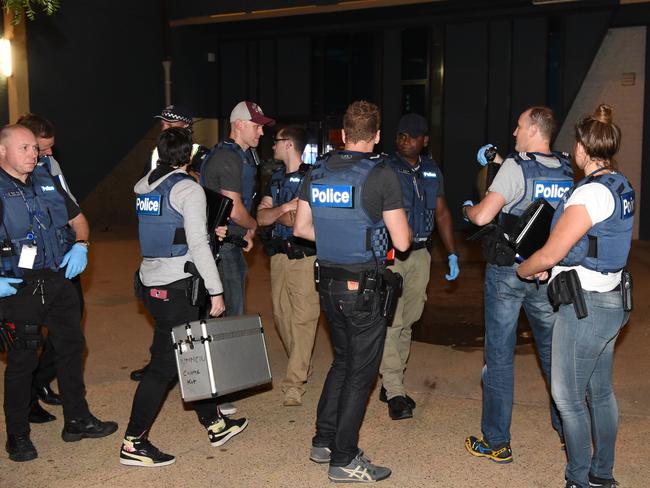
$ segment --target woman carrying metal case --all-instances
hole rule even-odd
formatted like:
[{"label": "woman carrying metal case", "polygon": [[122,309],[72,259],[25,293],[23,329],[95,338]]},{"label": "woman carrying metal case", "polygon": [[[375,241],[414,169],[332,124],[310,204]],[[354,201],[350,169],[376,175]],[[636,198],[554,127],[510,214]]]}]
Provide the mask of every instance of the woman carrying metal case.
[{"label": "woman carrying metal case", "polygon": [[618,334],[628,318],[631,305],[628,301],[631,281],[625,269],[631,244],[634,210],[634,192],[626,178],[615,170],[613,157],[619,149],[621,134],[617,125],[612,122],[612,108],[601,104],[593,114],[580,120],[575,127],[575,162],[586,176],[566,192],[554,216],[551,233],[545,245],[518,268],[517,274],[524,279],[546,279],[550,268],[549,298],[557,311],[553,334],[551,383],[552,394],[561,415],[565,438],[568,462],[565,474],[567,488],[612,487],[617,483],[612,476],[618,420],[618,408],[612,385],[613,351]]}]

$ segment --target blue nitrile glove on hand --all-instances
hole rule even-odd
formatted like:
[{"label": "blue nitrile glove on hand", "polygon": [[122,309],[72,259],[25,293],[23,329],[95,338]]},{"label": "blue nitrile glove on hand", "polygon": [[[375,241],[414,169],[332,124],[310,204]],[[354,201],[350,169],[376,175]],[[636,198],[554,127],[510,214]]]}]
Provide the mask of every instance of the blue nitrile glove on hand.
[{"label": "blue nitrile glove on hand", "polygon": [[492,145],[494,144],[487,144],[479,148],[479,149],[477,153],[477,161],[481,166],[485,166],[488,164],[488,160],[486,158],[485,154],[487,150],[495,146]]},{"label": "blue nitrile glove on hand", "polygon": [[466,212],[464,207],[469,206],[474,206],[474,204],[472,200],[465,200],[462,205],[462,209],[463,219],[467,222],[469,222],[470,221],[468,217],[466,216]]},{"label": "blue nitrile glove on hand", "polygon": [[24,282],[19,278],[0,277],[0,298],[2,298],[14,295],[17,293],[17,289],[10,285]]},{"label": "blue nitrile glove on hand", "polygon": [[460,271],[458,264],[458,256],[452,253],[448,255],[449,274],[444,275],[447,281],[454,281],[458,276]]},{"label": "blue nitrile glove on hand", "polygon": [[66,267],[65,278],[72,279],[84,271],[87,265],[87,255],[88,251],[87,247],[77,242],[65,255],[59,268]]}]

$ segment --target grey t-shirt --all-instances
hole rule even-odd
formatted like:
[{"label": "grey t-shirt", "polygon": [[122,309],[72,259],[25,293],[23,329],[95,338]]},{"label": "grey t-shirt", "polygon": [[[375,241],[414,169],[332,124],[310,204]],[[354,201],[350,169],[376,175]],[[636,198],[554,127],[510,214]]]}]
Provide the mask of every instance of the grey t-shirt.
[{"label": "grey t-shirt", "polygon": [[[494,192],[500,194],[506,201],[502,211],[508,213],[514,204],[520,200],[524,195],[525,191],[525,179],[520,165],[516,162],[512,156],[509,156],[502,164],[494,180],[488,189],[489,192]],[[561,166],[560,160],[556,157],[552,155],[544,155],[539,153],[535,153],[535,157],[536,161],[550,168],[557,168]]]}]

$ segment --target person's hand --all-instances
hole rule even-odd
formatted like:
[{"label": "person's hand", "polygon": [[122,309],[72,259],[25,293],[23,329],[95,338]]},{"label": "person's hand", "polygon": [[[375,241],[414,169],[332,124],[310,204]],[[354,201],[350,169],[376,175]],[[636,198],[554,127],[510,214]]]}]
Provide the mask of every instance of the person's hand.
[{"label": "person's hand", "polygon": [[479,148],[479,149],[477,153],[477,161],[481,166],[485,166],[489,163],[485,155],[486,151],[491,148],[494,147],[493,144],[487,144]]},{"label": "person's hand", "polygon": [[74,278],[84,271],[87,265],[87,255],[88,251],[87,247],[80,243],[76,243],[72,247],[64,256],[59,268],[66,267],[65,278],[70,279]]},{"label": "person's hand", "polygon": [[0,298],[2,298],[14,295],[17,293],[17,289],[11,285],[21,283],[24,281],[22,279],[18,278],[0,277]]},{"label": "person's hand", "polygon": [[244,238],[247,242],[247,246],[242,250],[245,252],[249,252],[251,251],[253,247],[253,243],[255,234],[255,230],[249,228],[244,236]]},{"label": "person's hand", "polygon": [[215,228],[215,233],[220,241],[223,241],[227,234],[228,228],[227,224],[223,226],[219,226]]},{"label": "person's hand", "polygon": [[294,212],[297,210],[298,204],[299,199],[296,197],[290,201],[283,204],[282,203],[282,208],[284,213],[290,212]]},{"label": "person's hand", "polygon": [[469,222],[470,221],[466,214],[465,207],[469,206],[470,207],[474,206],[474,204],[472,200],[467,200],[463,202],[462,207],[462,211],[463,219],[467,222]]},{"label": "person's hand", "polygon": [[454,253],[449,254],[448,258],[449,274],[444,275],[447,281],[454,281],[458,276],[460,271],[458,264],[458,256]]},{"label": "person's hand", "polygon": [[222,314],[225,310],[225,304],[224,300],[223,295],[219,295],[210,297],[211,303],[210,316],[216,317]]}]

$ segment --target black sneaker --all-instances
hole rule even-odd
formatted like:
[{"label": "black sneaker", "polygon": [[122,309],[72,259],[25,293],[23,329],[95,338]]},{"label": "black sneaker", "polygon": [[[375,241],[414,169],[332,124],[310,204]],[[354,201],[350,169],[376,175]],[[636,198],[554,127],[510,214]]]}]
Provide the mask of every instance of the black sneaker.
[{"label": "black sneaker", "polygon": [[62,431],[62,439],[66,442],[71,442],[78,441],[84,438],[99,438],[107,436],[115,432],[119,425],[113,421],[102,422],[92,415],[81,419],[74,419],[66,422]]},{"label": "black sneaker", "polygon": [[589,474],[589,487],[608,488],[612,488],[616,487],[619,483],[615,479],[611,478],[608,479],[604,478],[600,478],[593,475]]},{"label": "black sneaker", "polygon": [[500,463],[509,463],[513,460],[511,448],[509,442],[507,445],[497,449],[493,449],[483,438],[479,438],[472,436],[466,437],[465,446],[468,452],[474,456],[481,457],[486,457],[491,460]]},{"label": "black sneaker", "polygon": [[223,445],[230,439],[244,430],[248,424],[248,420],[244,418],[238,419],[232,419],[228,417],[222,417],[213,423],[207,428],[210,444],[215,447]]},{"label": "black sneaker", "polygon": [[572,481],[568,480],[567,479],[565,486],[565,488],[582,488],[580,485]]},{"label": "black sneaker", "polygon": [[13,435],[8,435],[5,448],[8,453],[11,460],[17,462],[23,462],[32,460],[38,457],[35,447],[31,441],[29,433]]},{"label": "black sneaker", "polygon": [[40,405],[39,400],[35,398],[31,401],[28,417],[29,423],[45,423],[50,422],[56,420],[56,416],[53,415],[47,411]]},{"label": "black sneaker", "polygon": [[130,436],[125,436],[120,451],[120,463],[129,466],[152,467],[160,467],[170,465],[175,462],[175,457],[171,455],[162,452],[157,448],[145,437],[141,438]]}]

